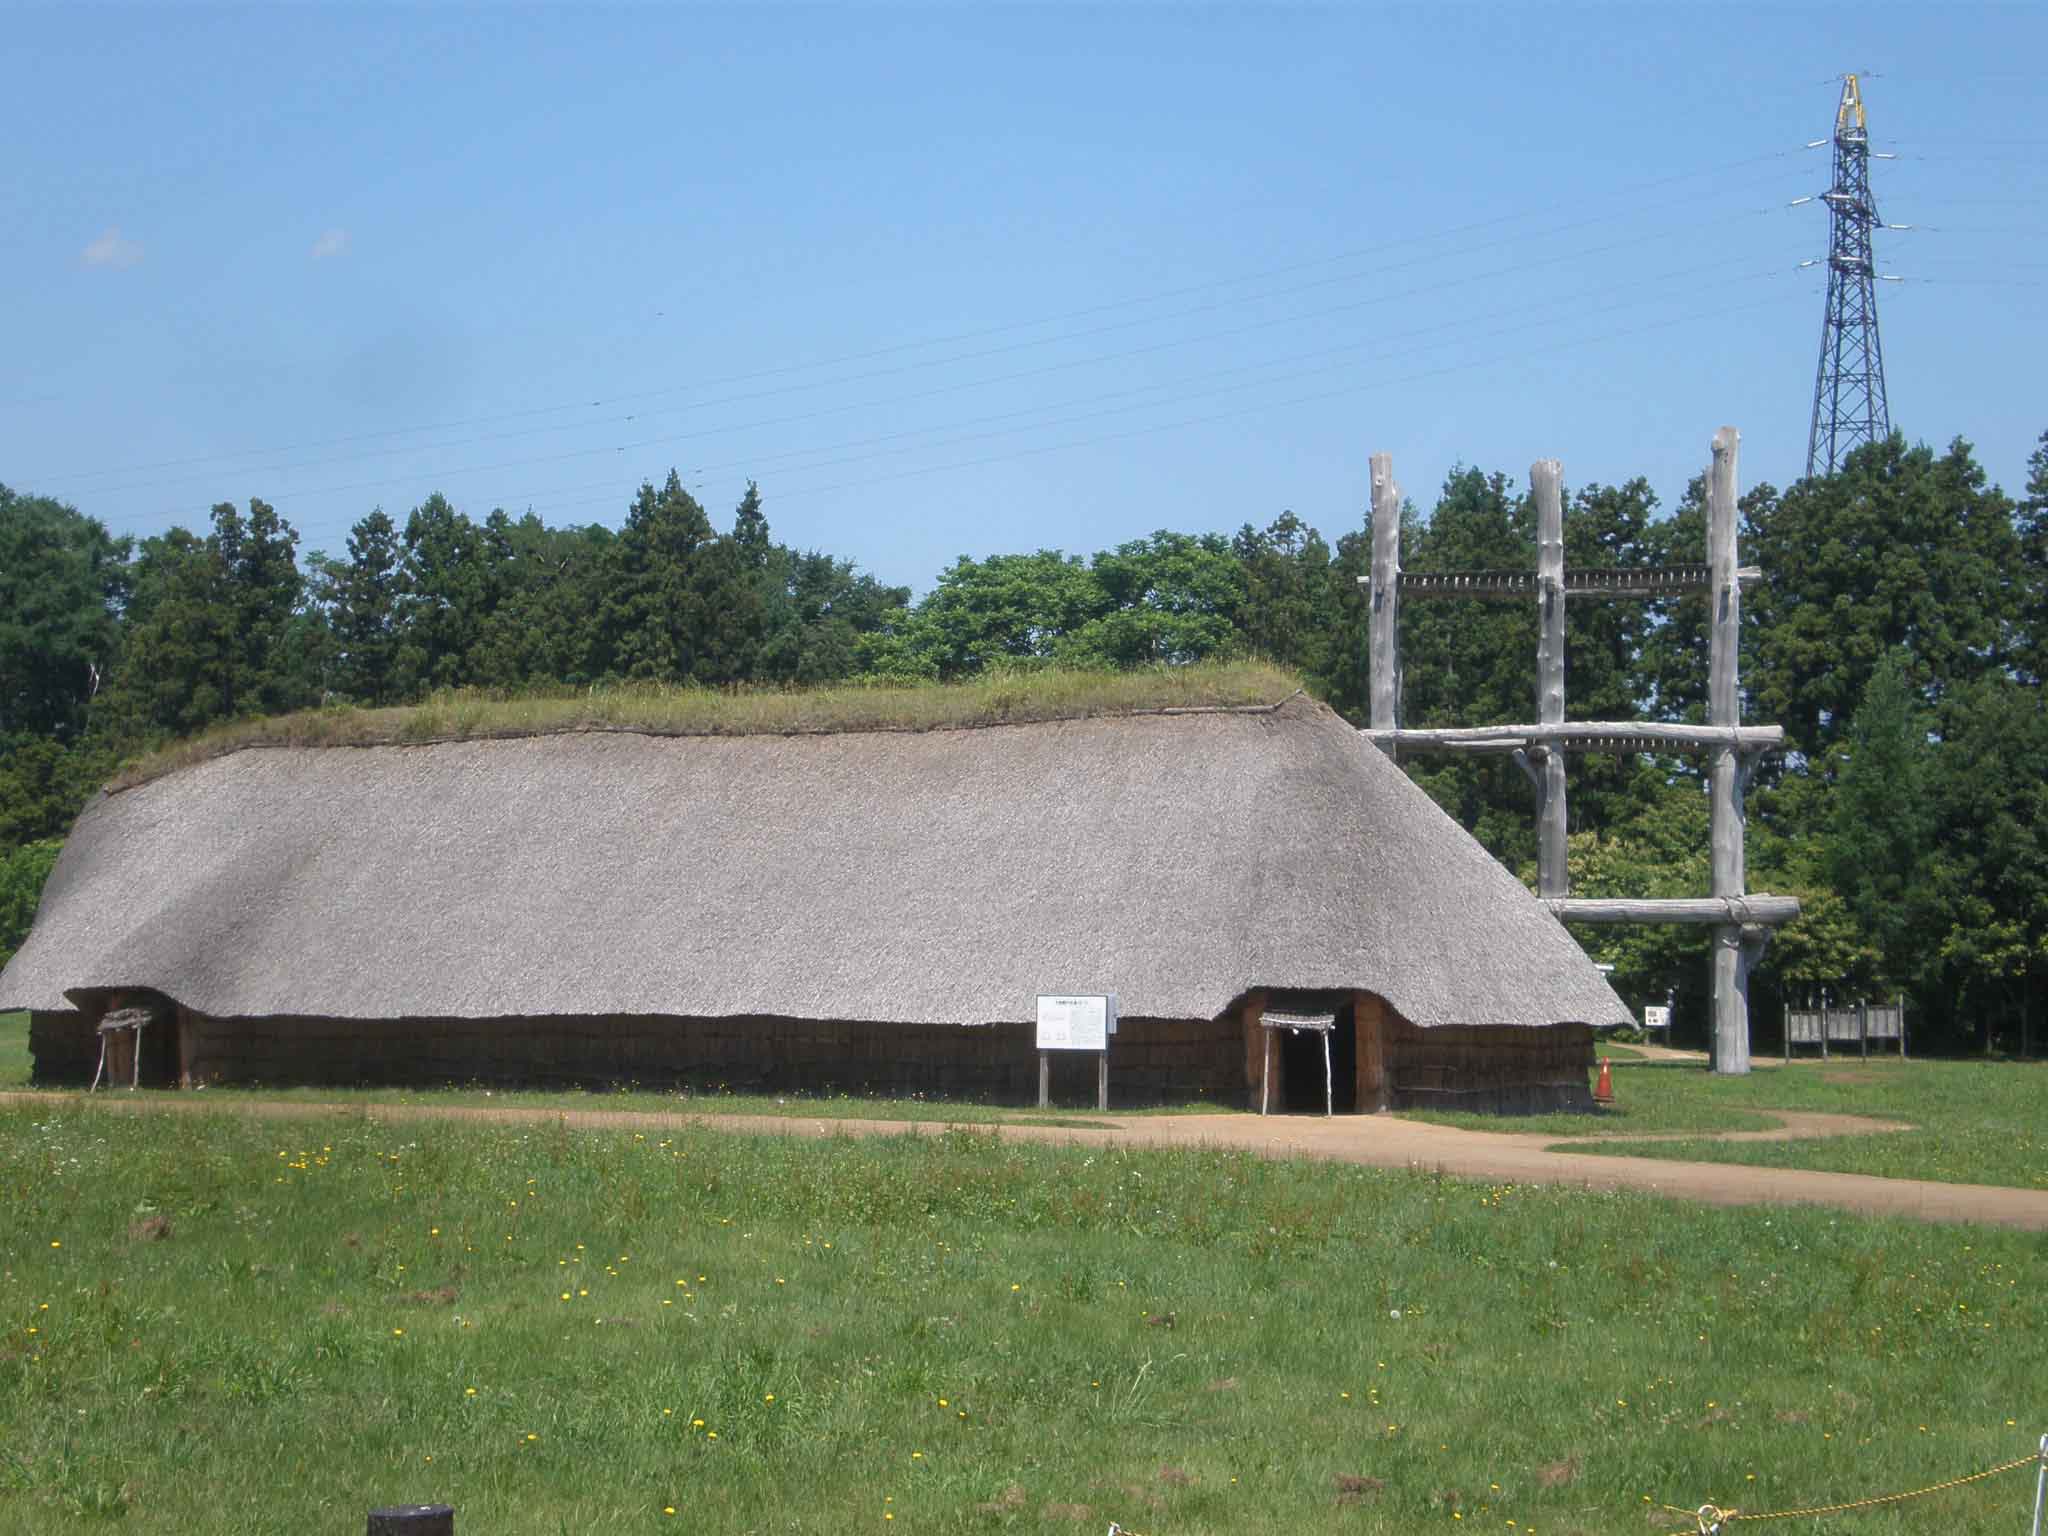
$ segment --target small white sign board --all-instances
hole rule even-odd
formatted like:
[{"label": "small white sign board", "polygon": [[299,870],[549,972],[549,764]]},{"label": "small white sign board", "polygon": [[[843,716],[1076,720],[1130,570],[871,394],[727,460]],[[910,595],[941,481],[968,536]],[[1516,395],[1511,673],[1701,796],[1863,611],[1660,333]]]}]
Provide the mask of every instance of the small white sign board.
[{"label": "small white sign board", "polygon": [[1037,1049],[1041,1051],[1060,1050],[1107,1051],[1109,1036],[1115,1032],[1116,1014],[1115,994],[1105,995],[1040,995],[1037,999]]},{"label": "small white sign board", "polygon": [[1646,1006],[1644,1012],[1644,1030],[1653,1030],[1668,1029],[1670,1025],[1670,1010],[1668,1006]]}]

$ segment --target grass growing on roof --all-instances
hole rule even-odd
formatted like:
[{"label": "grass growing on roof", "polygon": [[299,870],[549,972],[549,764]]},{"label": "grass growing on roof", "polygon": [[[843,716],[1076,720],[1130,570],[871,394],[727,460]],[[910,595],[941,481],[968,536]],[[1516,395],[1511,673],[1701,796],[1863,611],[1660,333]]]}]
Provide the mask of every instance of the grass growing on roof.
[{"label": "grass growing on roof", "polygon": [[[11,1171],[0,1223],[0,1526],[70,1532],[87,1515],[178,1533],[339,1528],[370,1505],[432,1499],[454,1503],[464,1528],[501,1533],[612,1529],[843,1531],[1084,1528],[1274,1533],[1327,1530],[1645,1531],[1656,1503],[1780,1509],[1924,1485],[2027,1453],[2037,1435],[2048,1335],[2033,1324],[2039,1235],[1858,1220],[1824,1211],[1694,1209],[1641,1196],[1530,1189],[1208,1151],[1087,1152],[1001,1143],[982,1135],[829,1142],[324,1119],[291,1125],[38,1107],[0,1112],[0,1167]],[[2021,1528],[2032,1482],[2015,1475],[1858,1518],[1859,1533]]]},{"label": "grass growing on roof", "polygon": [[709,688],[638,683],[508,695],[472,690],[438,692],[420,704],[381,709],[346,706],[229,722],[162,748],[124,769],[109,787],[130,788],[185,766],[247,748],[271,746],[352,746],[609,731],[670,735],[760,735],[951,729],[1187,709],[1269,706],[1282,702],[1302,686],[1297,676],[1263,661],[1247,660],[1115,671],[1050,668],[994,671],[962,682],[945,684],[852,683],[817,689]]}]

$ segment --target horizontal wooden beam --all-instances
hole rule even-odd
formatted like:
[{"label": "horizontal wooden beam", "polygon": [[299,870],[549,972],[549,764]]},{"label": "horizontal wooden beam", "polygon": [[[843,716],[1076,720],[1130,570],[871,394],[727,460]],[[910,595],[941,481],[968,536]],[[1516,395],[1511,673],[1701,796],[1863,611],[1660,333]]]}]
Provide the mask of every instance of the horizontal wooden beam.
[{"label": "horizontal wooden beam", "polygon": [[1798,898],[1754,893],[1746,896],[1666,899],[1553,898],[1544,900],[1544,906],[1562,921],[1595,923],[1668,923],[1728,925],[1774,925],[1793,921],[1802,911]]},{"label": "horizontal wooden beam", "polygon": [[1426,751],[1494,753],[1549,746],[1565,752],[1704,752],[1732,746],[1739,752],[1757,752],[1781,748],[1785,736],[1781,725],[1729,727],[1649,722],[1566,722],[1558,723],[1373,731],[1362,731],[1384,750],[1398,748]]},{"label": "horizontal wooden beam", "polygon": [[[1566,594],[1653,599],[1711,590],[1712,570],[1707,564],[1668,567],[1566,570],[1563,583]],[[1540,581],[1536,571],[1478,570],[1442,572],[1402,571],[1398,579],[1402,596],[1423,599],[1468,597],[1497,600],[1535,597]],[[1762,581],[1761,568],[1750,567],[1737,570],[1738,584],[1749,585]]]}]

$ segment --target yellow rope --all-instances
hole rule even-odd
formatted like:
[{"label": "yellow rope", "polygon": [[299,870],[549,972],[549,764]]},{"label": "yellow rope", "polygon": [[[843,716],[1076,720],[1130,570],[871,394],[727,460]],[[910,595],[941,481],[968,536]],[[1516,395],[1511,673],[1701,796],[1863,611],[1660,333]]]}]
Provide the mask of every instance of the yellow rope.
[{"label": "yellow rope", "polygon": [[[2044,1458],[2037,1452],[1977,1472],[1910,1491],[1883,1495],[1829,1505],[1771,1512],[1744,1513],[1734,1510],[1725,1510],[1709,1504],[1692,1511],[1666,1505],[1659,1506],[1670,1512],[1695,1516],[1700,1536],[1716,1531],[1725,1523],[1814,1517],[1900,1502],[1962,1486],[2023,1467],[2040,1465]],[[1670,1536],[1695,1536],[1695,1532],[1674,1532]]]}]

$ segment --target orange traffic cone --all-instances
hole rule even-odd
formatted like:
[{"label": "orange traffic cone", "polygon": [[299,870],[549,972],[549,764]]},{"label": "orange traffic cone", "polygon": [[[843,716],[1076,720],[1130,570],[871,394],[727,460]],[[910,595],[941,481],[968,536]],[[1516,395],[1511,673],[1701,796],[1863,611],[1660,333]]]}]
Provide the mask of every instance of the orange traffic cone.
[{"label": "orange traffic cone", "polygon": [[1596,1104],[1605,1105],[1612,1105],[1615,1099],[1611,1074],[1611,1061],[1603,1057],[1600,1061],[1600,1072],[1592,1094]]}]

